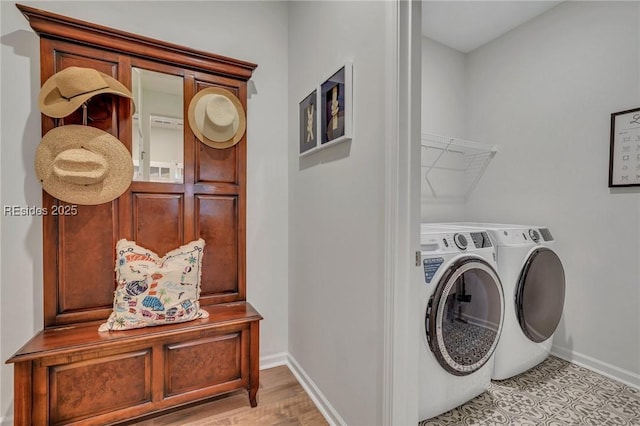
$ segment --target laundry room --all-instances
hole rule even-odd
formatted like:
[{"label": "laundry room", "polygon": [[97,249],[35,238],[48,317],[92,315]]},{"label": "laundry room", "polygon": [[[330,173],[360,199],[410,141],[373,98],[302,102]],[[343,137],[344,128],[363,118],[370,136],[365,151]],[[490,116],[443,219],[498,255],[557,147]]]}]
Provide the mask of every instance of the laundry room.
[{"label": "laundry room", "polygon": [[[565,273],[564,305],[551,344],[552,359],[570,362],[636,388],[640,386],[640,194],[639,186],[609,186],[612,114],[640,108],[640,3],[632,2],[513,2],[423,2],[422,57],[421,219],[423,223],[470,222],[535,225],[549,231]],[[505,293],[505,304],[513,303],[513,296]]]}]

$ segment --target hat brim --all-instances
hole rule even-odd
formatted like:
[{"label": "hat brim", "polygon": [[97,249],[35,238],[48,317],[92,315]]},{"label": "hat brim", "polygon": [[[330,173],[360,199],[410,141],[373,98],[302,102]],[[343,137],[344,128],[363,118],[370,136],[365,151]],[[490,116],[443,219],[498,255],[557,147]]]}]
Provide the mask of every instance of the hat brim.
[{"label": "hat brim", "polygon": [[[35,167],[36,174],[41,183],[44,190],[56,198],[68,203],[86,205],[95,205],[109,202],[123,194],[131,184],[133,176],[133,164],[131,156],[126,147],[116,138],[110,134],[93,127],[78,125],[67,125],[54,128],[45,135],[36,150]],[[85,185],[74,185],[59,178],[53,171],[54,160],[58,154],[66,150],[79,148],[86,149],[105,157],[109,166],[106,177],[100,183]]]},{"label": "hat brim", "polygon": [[[233,146],[239,142],[244,136],[246,129],[246,116],[244,108],[238,98],[231,91],[217,87],[210,87],[200,91],[194,96],[190,102],[188,110],[188,120],[190,128],[197,138],[203,143],[213,148],[222,149]],[[206,137],[198,126],[196,116],[196,108],[198,103],[204,96],[213,94],[222,95],[229,99],[232,103],[238,114],[238,127],[236,132],[232,138],[226,141],[215,141]]]},{"label": "hat brim", "polygon": [[81,106],[87,100],[102,93],[109,93],[123,97],[133,99],[131,92],[121,83],[114,78],[104,73],[98,72],[107,84],[108,87],[77,96],[69,100],[63,98],[56,84],[55,74],[48,79],[41,88],[38,101],[41,112],[46,115],[53,118],[62,118],[68,116]]}]

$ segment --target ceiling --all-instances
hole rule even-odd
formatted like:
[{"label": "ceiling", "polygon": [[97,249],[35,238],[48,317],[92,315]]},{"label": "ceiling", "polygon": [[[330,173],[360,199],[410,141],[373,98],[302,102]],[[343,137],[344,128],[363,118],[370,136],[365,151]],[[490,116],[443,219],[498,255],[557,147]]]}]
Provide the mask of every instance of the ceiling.
[{"label": "ceiling", "polygon": [[561,1],[547,1],[543,0],[535,1],[436,1],[422,0],[422,31],[423,35],[464,53],[467,53],[485,44],[561,3]]}]

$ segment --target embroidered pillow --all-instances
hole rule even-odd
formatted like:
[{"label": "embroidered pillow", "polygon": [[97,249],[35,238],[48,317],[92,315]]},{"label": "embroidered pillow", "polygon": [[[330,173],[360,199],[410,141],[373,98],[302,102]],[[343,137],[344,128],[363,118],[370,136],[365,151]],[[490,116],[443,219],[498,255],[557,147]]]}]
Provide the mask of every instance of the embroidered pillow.
[{"label": "embroidered pillow", "polygon": [[200,284],[203,250],[205,243],[202,239],[197,240],[171,251],[161,258],[155,253],[124,238],[116,243],[116,276],[117,286],[114,297],[113,311],[107,321],[99,327],[99,331],[121,330],[168,324],[208,317],[208,312],[199,308]]}]

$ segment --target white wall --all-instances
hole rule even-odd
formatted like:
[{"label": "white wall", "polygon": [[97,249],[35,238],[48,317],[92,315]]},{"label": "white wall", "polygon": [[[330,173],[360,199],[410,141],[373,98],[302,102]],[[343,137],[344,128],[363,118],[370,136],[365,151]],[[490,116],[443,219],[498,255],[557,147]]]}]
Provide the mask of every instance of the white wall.
[{"label": "white wall", "polygon": [[467,109],[466,104],[466,81],[465,54],[424,36],[422,40],[422,133],[428,133],[459,138],[466,138]]},{"label": "white wall", "polygon": [[[289,248],[289,352],[312,379],[319,390],[348,425],[381,425],[382,410],[383,290],[385,99],[385,32],[387,3],[383,2],[309,2],[291,2],[289,10]],[[300,159],[298,155],[298,103],[349,59],[353,61],[354,99],[354,137],[351,142],[334,146]]]},{"label": "white wall", "polygon": [[172,163],[176,161],[183,163],[182,154],[183,153],[182,148],[183,131],[179,129],[169,129],[158,127],[152,127],[150,133],[150,140],[152,145],[150,155],[150,161],[155,161],[168,163]]},{"label": "white wall", "polygon": [[[288,331],[287,315],[288,209],[287,145],[288,15],[285,2],[52,2],[28,2],[27,4],[53,12],[197,49],[258,63],[249,85],[248,127],[247,298],[265,317],[261,324],[261,353],[263,357],[286,352]],[[33,172],[34,152],[40,140],[40,117],[37,107],[39,84],[39,40],[12,2],[1,1],[1,120],[2,160],[0,169],[2,205],[41,205],[41,191]],[[0,417],[12,417],[13,374],[11,366],[3,365],[5,361],[42,326],[42,254],[41,219],[37,217],[6,217],[0,216],[2,240],[0,319],[11,326],[0,329],[2,365],[0,369],[1,394]]]},{"label": "white wall", "polygon": [[[422,37],[422,97],[421,133],[456,138],[467,139],[466,72],[466,55],[458,51],[426,37]],[[422,188],[422,220],[426,222],[435,222],[444,217],[449,221],[462,220],[464,209],[456,208],[451,208],[451,203],[433,196],[430,188],[425,184],[424,176],[428,169],[423,168],[421,172]],[[433,181],[434,190],[440,193],[454,194],[460,192],[456,186],[458,182],[449,179],[451,174],[443,174],[437,171],[433,171],[429,173]],[[421,155],[423,159],[423,164],[433,164],[440,152],[429,148],[421,148]]]},{"label": "white wall", "polygon": [[554,340],[555,352],[640,386],[640,194],[639,190],[608,190],[610,113],[640,106],[640,32],[638,2],[565,2],[550,11],[468,55],[467,72],[469,137],[500,145],[500,149],[467,205],[467,219],[541,224],[549,226],[558,243],[557,248],[565,267],[567,288],[564,314]]},{"label": "white wall", "polygon": [[150,161],[168,162],[177,161],[184,163],[182,152],[182,130],[178,129],[167,129],[159,127],[152,127],[150,123],[150,116],[153,115],[184,119],[182,108],[182,96],[176,95],[150,90],[143,90],[143,104],[142,106],[145,122],[150,124],[148,128],[150,145]]}]

